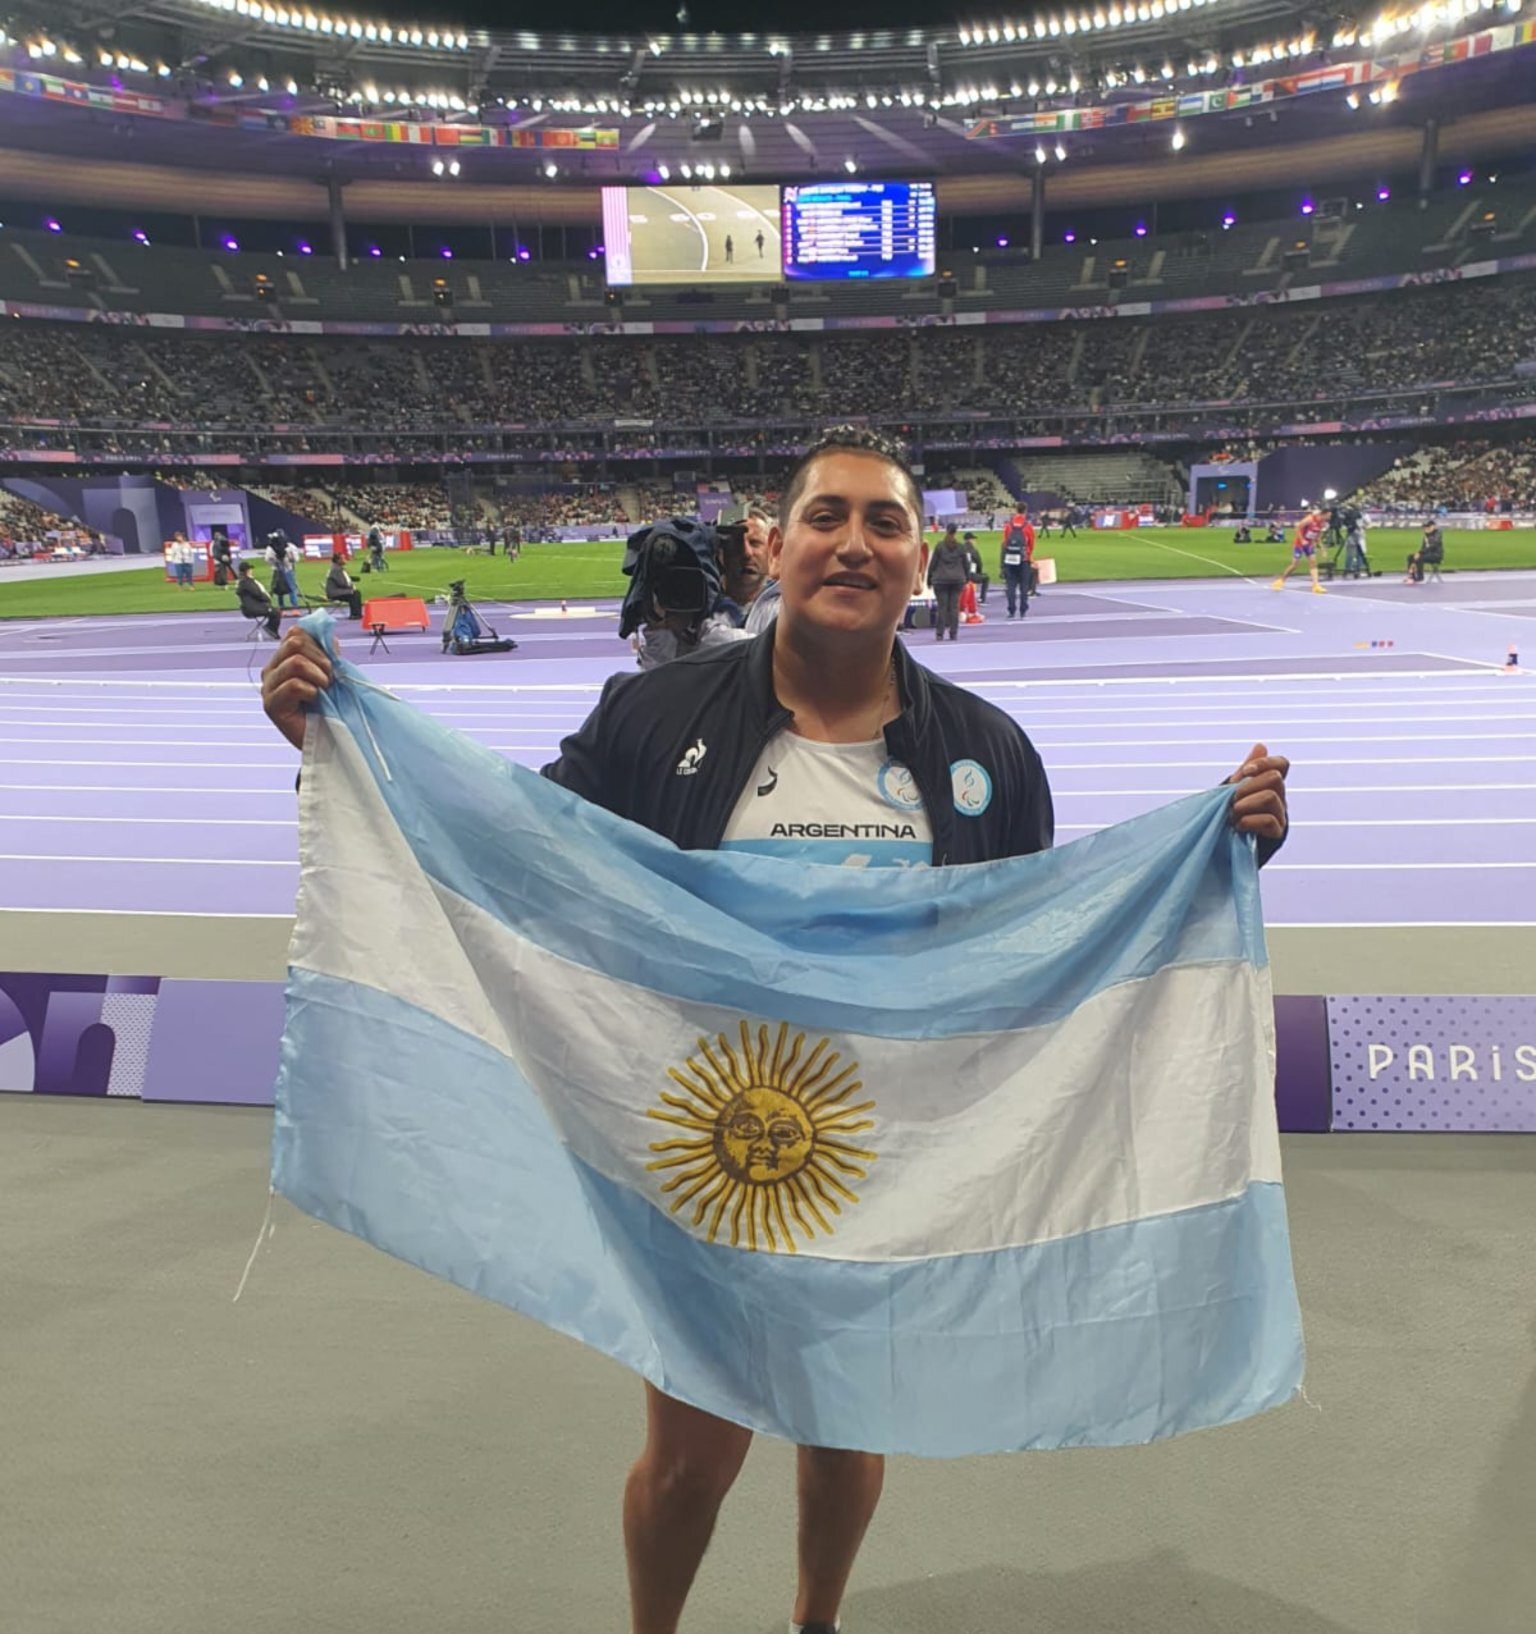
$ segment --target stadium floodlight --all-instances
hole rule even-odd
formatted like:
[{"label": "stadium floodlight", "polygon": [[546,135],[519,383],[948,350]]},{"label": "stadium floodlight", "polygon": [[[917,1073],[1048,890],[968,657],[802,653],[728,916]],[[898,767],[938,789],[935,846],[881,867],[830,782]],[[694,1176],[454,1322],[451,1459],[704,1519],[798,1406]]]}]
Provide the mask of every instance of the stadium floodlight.
[{"label": "stadium floodlight", "polygon": [[455,177],[459,175],[461,171],[461,165],[459,160],[455,159],[449,162],[448,170],[450,175]]},{"label": "stadium floodlight", "polygon": [[223,246],[227,251],[236,252],[239,250],[239,245],[238,240],[231,235],[226,235],[222,241]]},{"label": "stadium floodlight", "polygon": [[543,172],[546,178],[553,179],[558,176],[559,172],[558,165],[553,161],[547,161],[543,168]]},{"label": "stadium floodlight", "polygon": [[1378,202],[1385,202],[1389,200],[1391,196],[1389,187],[1382,186],[1377,189],[1376,195]]},{"label": "stadium floodlight", "polygon": [[309,256],[313,254],[312,245],[306,240],[298,240],[297,248],[300,254],[305,256]]},{"label": "stadium floodlight", "polygon": [[1046,162],[1047,155],[1045,148],[1041,145],[1037,145],[1034,151],[1034,155],[1037,165],[1043,166]]},{"label": "stadium floodlight", "polygon": [[1176,152],[1180,151],[1185,147],[1187,138],[1182,128],[1176,127],[1172,134],[1170,143],[1172,150]]},{"label": "stadium floodlight", "polygon": [[62,225],[56,218],[50,217],[45,219],[44,225],[47,230],[56,234],[62,232]]},{"label": "stadium floodlight", "polygon": [[1457,180],[1459,186],[1467,186],[1473,181],[1473,173],[1469,170],[1465,170],[1459,173]]},{"label": "stadium floodlight", "polygon": [[1139,238],[1147,237],[1148,229],[1144,222],[1137,222],[1134,229],[1134,235]]},{"label": "stadium floodlight", "polygon": [[132,237],[140,244],[148,247],[150,243],[148,236],[142,228],[133,229]]},{"label": "stadium floodlight", "polygon": [[1301,201],[1300,208],[1300,213],[1304,216],[1310,217],[1315,212],[1315,205],[1313,200],[1309,198],[1305,198]]},{"label": "stadium floodlight", "polygon": [[1056,142],[1054,149],[1054,153],[1055,157],[1058,162],[1065,162],[1067,155],[1067,151],[1065,147],[1061,142]]},{"label": "stadium floodlight", "polygon": [[659,164],[657,168],[657,174],[660,180],[665,181],[670,180],[670,167],[665,164]]},{"label": "stadium floodlight", "polygon": [[382,252],[381,247],[376,244],[369,244],[367,247],[367,254],[372,258],[382,258]]},{"label": "stadium floodlight", "polygon": [[849,175],[856,174],[859,167],[856,159],[850,156],[844,160],[844,169]]},{"label": "stadium floodlight", "polygon": [[1223,214],[1221,223],[1223,230],[1229,230],[1236,224],[1236,215],[1230,210]]},{"label": "stadium floodlight", "polygon": [[444,161],[439,158],[433,161],[431,166],[433,174],[440,177],[444,174],[445,168]]},{"label": "stadium floodlight", "polygon": [[1077,235],[1073,229],[1067,229],[1064,234],[1064,242],[1068,244],[1072,244],[1076,242]]},{"label": "stadium floodlight", "polygon": [[453,259],[454,253],[450,246],[442,245],[439,252],[442,259]]}]

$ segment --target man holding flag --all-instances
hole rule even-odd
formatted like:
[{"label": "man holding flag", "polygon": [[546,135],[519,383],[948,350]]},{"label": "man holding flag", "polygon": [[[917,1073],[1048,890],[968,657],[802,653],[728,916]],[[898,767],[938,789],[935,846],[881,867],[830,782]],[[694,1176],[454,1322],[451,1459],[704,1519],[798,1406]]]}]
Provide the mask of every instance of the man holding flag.
[{"label": "man holding flag", "polygon": [[[629,902],[627,886],[594,910],[618,959],[640,944],[654,965],[656,941],[678,960],[675,981],[721,1002],[737,959],[753,973],[775,963],[811,1007],[844,1003],[832,989],[849,973],[850,1011],[899,1032],[895,959],[908,969],[923,934],[954,935],[995,920],[1013,956],[1027,911],[988,891],[989,870],[939,877],[923,869],[1030,856],[1052,846],[1053,818],[1047,778],[1030,740],[1004,712],[915,664],[895,634],[924,568],[921,493],[898,446],[871,431],[839,427],[808,450],[785,485],[768,555],[783,598],[778,622],[756,640],[712,649],[646,674],[612,677],[594,711],[544,775],[590,803],[668,839],[683,851],[655,853],[645,901]],[[899,1307],[912,1298],[908,1284],[881,1281],[918,1262],[921,1241],[889,1258],[890,1238],[860,1256],[858,1231],[873,1232],[876,1203],[851,1216],[858,1176],[876,1161],[867,1102],[850,1100],[862,1087],[817,1046],[799,1053],[826,1023],[818,1011],[793,1041],[787,1026],[698,1038],[698,1054],[670,1072],[674,1087],[648,1116],[661,1120],[650,1169],[675,1175],[671,1220],[693,1220],[694,1235],[632,1215],[632,1197],[590,1171],[582,1195],[610,1221],[642,1221],[611,1239],[635,1266],[621,1303],[659,1298],[634,1344],[585,1332],[580,1317],[550,1312],[548,1290],[503,1298],[618,1356],[647,1375],[647,1442],[627,1481],[623,1513],[635,1634],[674,1634],[722,1502],[739,1472],[756,1426],[799,1442],[799,1581],[790,1625],[804,1634],[832,1634],[858,1548],[879,1499],[887,1446],[944,1455],[979,1448],[995,1418],[970,1421],[962,1351],[943,1352],[939,1366],[959,1366],[948,1401],[929,1376],[930,1344],[949,1323],[960,1346],[978,1302],[961,1295],[938,1327],[902,1337]],[[1072,1404],[1050,1427],[1003,1430],[1009,1445],[1117,1444],[1236,1417],[1282,1399],[1292,1390],[1292,1351],[1267,1335],[1284,1324],[1284,1299],[1265,1297],[1212,1304],[1279,1311],[1260,1339],[1218,1344],[1209,1332],[1168,1346],[1154,1364],[1159,1381],[1218,1353],[1232,1373],[1219,1404],[1151,1403],[1098,1430]],[[330,682],[350,678],[303,632],[292,633],[263,675],[265,710],[291,743],[304,747],[307,712],[331,710]],[[1255,744],[1218,819],[1272,851],[1285,836],[1285,761]],[[280,1185],[303,1206],[356,1230],[350,1206],[334,1210],[313,1178],[297,1084],[288,1110],[280,1084],[280,1130],[287,1119]],[[391,802],[414,802],[411,744],[373,743]],[[812,1339],[802,1275],[848,1278],[826,1309],[847,1312]],[[513,1075],[556,1056],[579,1092],[590,1076],[565,1041],[549,1047],[523,1043]],[[719,859],[691,862],[687,853],[714,850],[843,865],[836,875]],[[749,919],[727,927],[721,915],[760,884],[753,911],[772,923],[758,952]],[[1059,1343],[1098,1344],[1106,1321],[1062,1314]],[[598,812],[584,819],[594,841],[632,850],[642,843]],[[955,1048],[980,1063],[982,1022],[959,1017]],[[434,1255],[384,1232],[369,1239],[433,1269]],[[724,937],[696,969],[685,945],[695,919],[702,935]],[[1130,1261],[1178,1264],[1182,1237],[1160,1256],[1140,1237]],[[663,1286],[685,1263],[730,1270],[724,1282],[711,1270],[668,1292]],[[906,1163],[917,1186],[923,1153],[900,1156],[889,1137],[882,1175]],[[1136,1365],[1135,1331],[1122,1328],[1114,1341],[1115,1366]],[[839,1232],[842,1260],[817,1258],[816,1227]],[[1075,1272],[1033,1271],[1028,1285],[1044,1290],[1071,1286]],[[1087,1364],[1068,1367],[1061,1388],[1100,1388]],[[523,1002],[533,1004],[536,959],[517,967]],[[1020,1378],[1008,1390],[1008,1411],[1025,1411],[1032,1389]],[[988,1259],[956,1237],[952,1270]],[[1139,1375],[1136,1387],[1108,1386],[1116,1401],[1163,1388]],[[592,850],[589,871],[573,858],[566,894],[607,858]],[[1274,1357],[1259,1388],[1246,1377],[1252,1356]],[[595,1137],[578,1118],[563,1136],[572,1150]],[[363,692],[338,687],[349,710],[378,709]],[[900,1114],[894,1086],[879,1107],[890,1132]],[[1226,923],[1208,904],[1203,917],[1180,912],[1179,925]],[[336,1073],[315,1070],[316,1096],[335,1095]],[[570,971],[564,966],[554,1009],[568,1015]],[[1177,836],[1162,853],[1173,872],[1188,848]],[[962,1073],[962,1100],[987,1074],[976,1064]],[[1017,1240],[1038,1243],[1064,1232],[1018,1227]],[[1246,1256],[1229,1235],[1211,1265]],[[1170,1069],[1170,1093],[1188,1093],[1189,1072]],[[544,868],[543,840],[525,852],[528,871]],[[1167,1220],[1130,1222],[1135,1231],[1171,1229]],[[953,1098],[929,1080],[912,1094]],[[811,1378],[818,1351],[832,1360],[823,1377]],[[999,1354],[994,1334],[977,1339],[993,1361]],[[643,1027],[628,1034],[637,1049],[650,1049]],[[562,922],[582,917],[560,894]],[[1264,1100],[1272,1090],[1254,1080],[1249,1099]],[[867,1038],[859,1046],[866,1060],[883,1045]],[[1203,1264],[1190,1272],[1204,1288],[1212,1276]],[[1210,965],[1203,951],[1189,958],[1192,972]],[[698,1337],[673,1351],[679,1327]],[[1278,1162],[1273,1153],[1257,1165],[1260,1179]],[[473,894],[477,887],[465,874],[453,889]],[[906,1054],[936,1042],[914,1036]],[[894,904],[895,921],[880,919],[882,904]],[[547,933],[569,938],[568,922]],[[1106,878],[1127,876],[1117,861]]]}]

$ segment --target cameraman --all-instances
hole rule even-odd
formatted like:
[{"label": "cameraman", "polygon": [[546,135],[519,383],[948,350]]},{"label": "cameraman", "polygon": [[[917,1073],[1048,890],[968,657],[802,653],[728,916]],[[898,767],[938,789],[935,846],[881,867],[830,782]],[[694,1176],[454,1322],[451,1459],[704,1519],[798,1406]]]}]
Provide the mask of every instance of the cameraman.
[{"label": "cameraman", "polygon": [[1341,509],[1341,517],[1345,530],[1345,552],[1343,568],[1344,574],[1352,578],[1371,577],[1371,571],[1366,548],[1366,527],[1363,514],[1359,507],[1353,504],[1348,504]]},{"label": "cameraman", "polygon": [[301,604],[296,575],[298,556],[297,549],[279,529],[268,534],[264,557],[272,570],[271,591],[280,613],[286,598],[297,609]]},{"label": "cameraman", "polygon": [[633,578],[621,612],[620,636],[630,635],[640,669],[647,672],[704,649],[750,638],[737,608],[723,593],[721,566],[725,551],[720,530],[691,518],[673,517],[641,529],[630,536],[623,570]]}]

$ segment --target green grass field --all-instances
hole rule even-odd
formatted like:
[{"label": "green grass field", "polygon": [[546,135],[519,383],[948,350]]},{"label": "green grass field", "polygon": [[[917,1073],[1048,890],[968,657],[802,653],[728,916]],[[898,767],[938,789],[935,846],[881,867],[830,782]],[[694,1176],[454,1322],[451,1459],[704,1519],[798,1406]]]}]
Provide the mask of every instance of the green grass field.
[{"label": "green grass field", "polygon": [[[614,598],[623,594],[622,541],[527,546],[517,562],[441,549],[391,556],[391,571],[379,578],[353,574],[364,594],[416,593],[430,600],[456,578],[465,577],[471,598],[484,601]],[[1076,538],[1043,540],[1036,555],[1055,557],[1060,582],[1213,578],[1239,574],[1262,580],[1277,574],[1290,558],[1288,545],[1232,545],[1230,529],[1165,529],[1144,533],[1082,534]],[[234,591],[205,583],[188,592],[167,583],[161,565],[113,573],[9,582],[0,569],[0,618],[163,612],[203,612],[232,606]],[[1446,534],[1446,569],[1457,572],[1536,567],[1536,530],[1500,533],[1450,530]],[[1380,530],[1369,535],[1372,563],[1387,577],[1400,575],[1406,554],[1417,544],[1417,530]],[[328,563],[304,563],[298,571],[302,590],[318,597]],[[977,536],[985,560],[996,569],[997,535],[986,533]]]}]

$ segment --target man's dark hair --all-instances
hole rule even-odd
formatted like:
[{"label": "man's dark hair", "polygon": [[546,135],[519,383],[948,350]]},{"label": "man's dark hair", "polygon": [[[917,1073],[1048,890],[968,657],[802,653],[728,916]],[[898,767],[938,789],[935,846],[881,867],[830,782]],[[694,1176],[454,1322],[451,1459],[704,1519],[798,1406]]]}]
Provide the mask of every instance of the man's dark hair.
[{"label": "man's dark hair", "polygon": [[238,572],[242,575],[248,575],[251,571],[251,563],[247,560],[242,560],[238,565]]},{"label": "man's dark hair", "polygon": [[809,468],[816,459],[827,452],[852,452],[875,456],[895,466],[904,478],[909,505],[920,532],[922,526],[923,508],[921,487],[910,466],[906,449],[898,440],[869,428],[850,425],[838,425],[826,429],[806,448],[794,465],[782,491],[779,503],[779,526],[785,527],[795,504],[802,493]]}]

